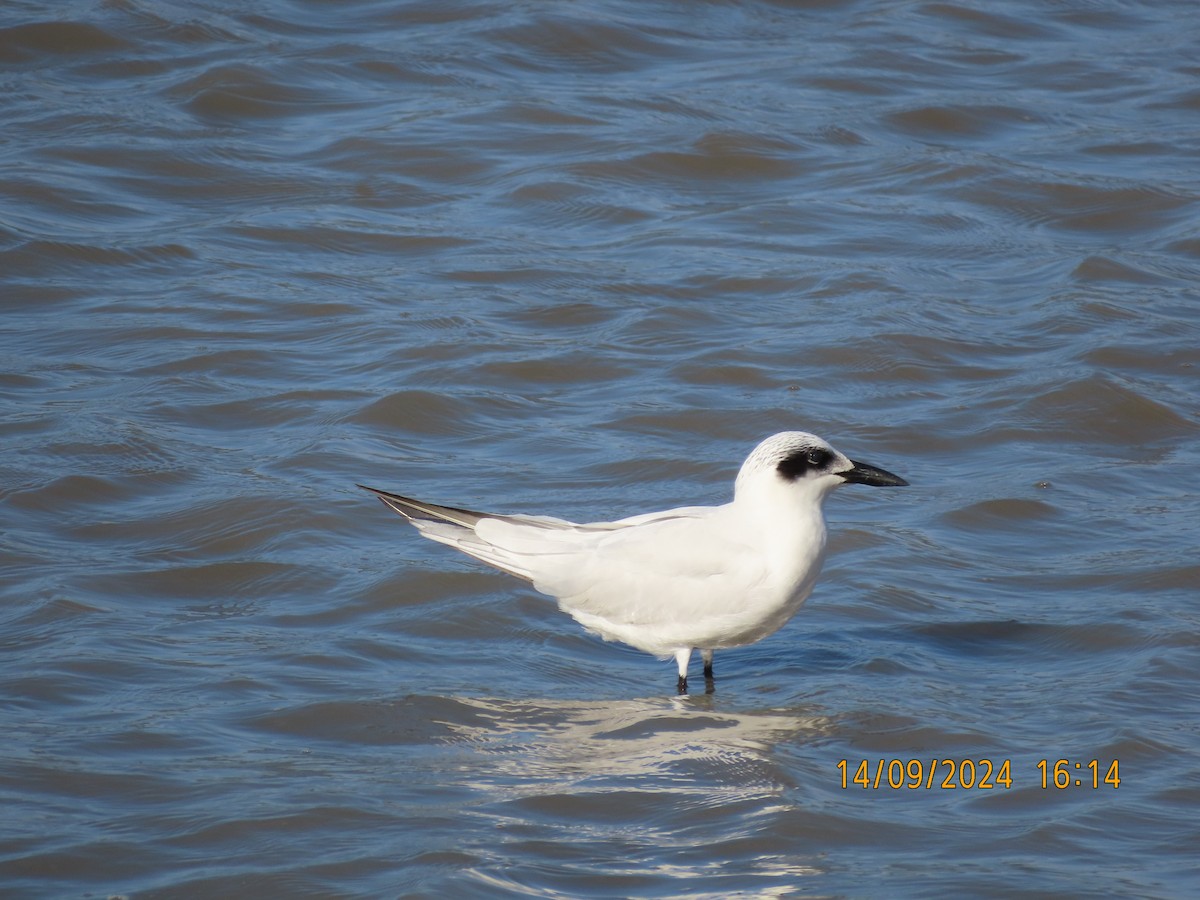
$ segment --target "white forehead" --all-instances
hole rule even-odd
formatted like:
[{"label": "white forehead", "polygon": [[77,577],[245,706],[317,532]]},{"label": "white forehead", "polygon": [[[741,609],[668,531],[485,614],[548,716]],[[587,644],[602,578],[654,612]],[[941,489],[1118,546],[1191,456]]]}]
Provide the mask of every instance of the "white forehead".
[{"label": "white forehead", "polygon": [[762,441],[751,453],[743,465],[743,471],[757,471],[763,469],[774,469],[779,462],[797,452],[813,449],[823,449],[836,453],[835,449],[821,438],[810,433],[797,431],[789,431],[775,434]]}]

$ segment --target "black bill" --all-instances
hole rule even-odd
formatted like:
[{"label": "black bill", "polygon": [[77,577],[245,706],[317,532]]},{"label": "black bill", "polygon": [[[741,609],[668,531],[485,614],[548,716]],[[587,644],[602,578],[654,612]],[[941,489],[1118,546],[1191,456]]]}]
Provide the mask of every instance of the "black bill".
[{"label": "black bill", "polygon": [[838,474],[847,482],[875,486],[905,486],[909,484],[906,480],[883,469],[862,462],[851,460],[854,468]]}]

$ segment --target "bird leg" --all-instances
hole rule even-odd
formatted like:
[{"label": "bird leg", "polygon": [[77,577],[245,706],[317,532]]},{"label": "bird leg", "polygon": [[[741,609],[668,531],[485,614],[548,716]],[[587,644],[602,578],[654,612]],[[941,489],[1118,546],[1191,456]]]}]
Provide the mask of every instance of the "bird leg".
[{"label": "bird leg", "polygon": [[715,686],[712,661],[714,652],[710,649],[705,649],[701,651],[704,664],[703,672],[705,680],[705,694],[711,694],[715,692]]},{"label": "bird leg", "polygon": [[682,696],[688,694],[687,679],[687,671],[690,658],[692,652],[691,648],[682,648],[674,652],[674,656],[677,664],[678,673],[677,694]]}]

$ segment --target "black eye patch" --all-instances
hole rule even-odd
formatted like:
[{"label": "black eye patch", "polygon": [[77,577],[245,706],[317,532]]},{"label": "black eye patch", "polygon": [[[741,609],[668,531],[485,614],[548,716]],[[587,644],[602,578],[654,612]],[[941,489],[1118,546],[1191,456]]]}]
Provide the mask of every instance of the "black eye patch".
[{"label": "black eye patch", "polygon": [[777,464],[777,473],[787,481],[795,481],[803,477],[809,472],[825,470],[834,459],[834,455],[829,451],[822,448],[807,448],[795,450]]}]

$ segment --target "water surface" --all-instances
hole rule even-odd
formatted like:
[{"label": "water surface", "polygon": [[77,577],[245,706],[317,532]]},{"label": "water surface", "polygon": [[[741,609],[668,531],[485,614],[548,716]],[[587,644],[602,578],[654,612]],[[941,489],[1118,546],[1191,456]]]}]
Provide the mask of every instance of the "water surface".
[{"label": "water surface", "polygon": [[[1200,23],[1190,3],[425,3],[16,3],[0,11],[0,441],[0,888],[16,897],[275,897],[1192,896],[1197,888],[1200,629],[1197,494]],[[831,559],[807,607],[775,637],[719,656],[715,693],[674,698],[672,666],[590,637],[524,585],[423,540],[353,485],[361,481],[452,504],[591,519],[727,498],[739,463],[764,435],[805,428],[913,482],[907,491],[840,490],[830,501]],[[949,767],[984,760],[1010,763],[1010,787],[887,786],[891,760]],[[1038,761],[1062,759],[1068,787],[1042,789]],[[1119,763],[1120,784],[1090,785],[1088,762]],[[839,761],[868,765],[871,784],[843,786]]]}]

